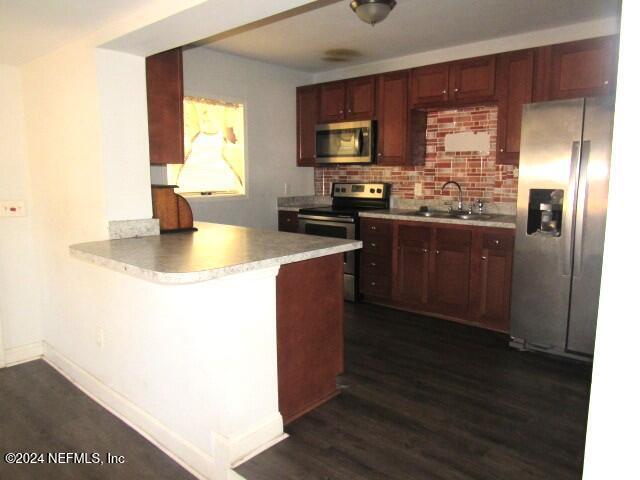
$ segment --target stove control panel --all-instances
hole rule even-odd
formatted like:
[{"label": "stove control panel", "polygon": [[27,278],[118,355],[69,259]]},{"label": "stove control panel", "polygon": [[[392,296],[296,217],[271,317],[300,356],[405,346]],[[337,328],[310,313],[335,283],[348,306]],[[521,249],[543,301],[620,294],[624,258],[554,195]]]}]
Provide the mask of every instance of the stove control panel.
[{"label": "stove control panel", "polygon": [[332,197],[345,198],[374,199],[385,199],[389,198],[391,185],[387,183],[333,183],[332,188]]}]

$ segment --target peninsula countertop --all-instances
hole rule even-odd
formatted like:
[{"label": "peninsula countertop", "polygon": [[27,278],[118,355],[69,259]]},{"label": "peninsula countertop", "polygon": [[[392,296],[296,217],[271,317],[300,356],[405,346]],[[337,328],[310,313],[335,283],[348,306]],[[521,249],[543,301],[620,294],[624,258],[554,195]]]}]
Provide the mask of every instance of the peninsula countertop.
[{"label": "peninsula countertop", "polygon": [[196,222],[197,232],[175,233],[133,238],[90,242],[70,246],[71,256],[81,259],[157,283],[178,284],[195,283],[243,272],[262,269],[358,249],[362,247],[362,243],[358,241],[257,229],[228,225]]}]

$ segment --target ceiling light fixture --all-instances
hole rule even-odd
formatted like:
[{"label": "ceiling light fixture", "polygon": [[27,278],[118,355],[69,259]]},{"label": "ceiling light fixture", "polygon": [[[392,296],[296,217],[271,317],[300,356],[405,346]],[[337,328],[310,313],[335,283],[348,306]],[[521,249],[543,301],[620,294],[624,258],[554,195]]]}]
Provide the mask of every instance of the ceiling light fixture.
[{"label": "ceiling light fixture", "polygon": [[353,0],[349,3],[351,8],[361,20],[373,26],[382,21],[387,17],[389,13],[396,5],[396,0]]}]

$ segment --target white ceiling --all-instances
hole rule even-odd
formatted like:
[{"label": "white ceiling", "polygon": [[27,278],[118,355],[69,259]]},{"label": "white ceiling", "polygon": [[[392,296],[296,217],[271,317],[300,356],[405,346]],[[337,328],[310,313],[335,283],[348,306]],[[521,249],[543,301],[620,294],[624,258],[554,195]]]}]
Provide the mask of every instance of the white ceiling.
[{"label": "white ceiling", "polygon": [[56,49],[64,44],[89,32],[108,21],[122,17],[144,5],[149,0],[0,0],[0,64],[18,65],[27,62]]},{"label": "white ceiling", "polygon": [[[223,35],[205,44],[208,48],[309,72],[318,72],[426,51],[548,28],[558,27],[586,21],[617,16],[619,11],[619,0],[397,0],[397,5],[384,22],[372,27],[359,20],[350,9],[348,0],[341,1],[232,35]],[[362,54],[346,63],[326,62],[323,53],[330,49],[353,49]]]}]

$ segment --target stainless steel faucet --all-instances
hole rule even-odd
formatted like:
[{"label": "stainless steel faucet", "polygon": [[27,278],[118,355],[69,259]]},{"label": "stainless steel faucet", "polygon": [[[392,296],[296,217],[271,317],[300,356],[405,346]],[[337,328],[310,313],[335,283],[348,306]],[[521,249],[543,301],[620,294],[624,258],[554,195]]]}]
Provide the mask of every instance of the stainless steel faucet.
[{"label": "stainless steel faucet", "polygon": [[455,185],[458,189],[459,193],[458,210],[458,211],[462,211],[463,209],[462,194],[462,189],[459,183],[454,181],[447,181],[441,188],[441,189],[444,193],[444,189],[448,186],[451,185]]}]

